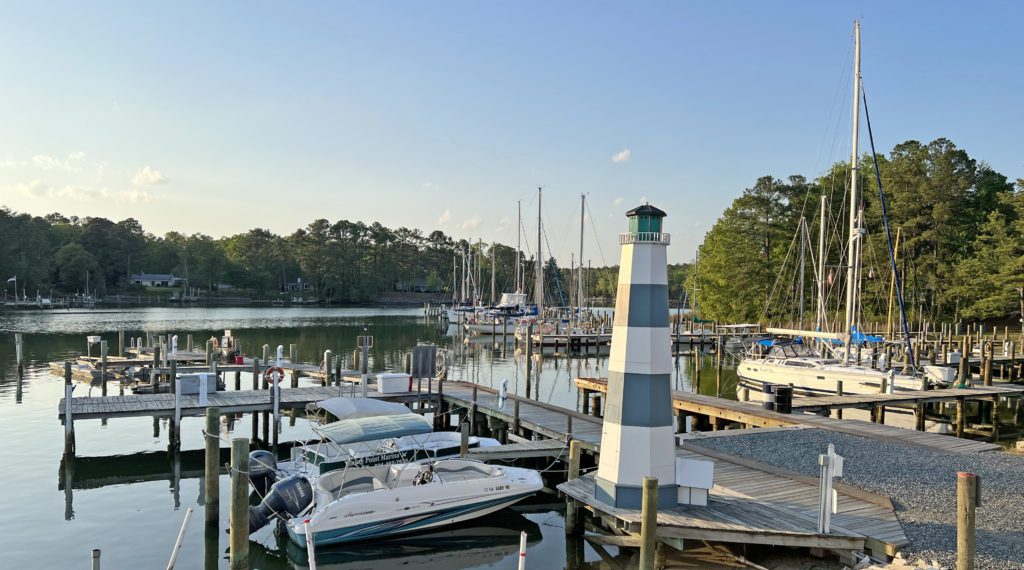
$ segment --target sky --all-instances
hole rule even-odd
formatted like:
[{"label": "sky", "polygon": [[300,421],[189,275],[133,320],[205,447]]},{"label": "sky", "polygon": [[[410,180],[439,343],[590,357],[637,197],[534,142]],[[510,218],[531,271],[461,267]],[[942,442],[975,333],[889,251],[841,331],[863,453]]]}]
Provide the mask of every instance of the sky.
[{"label": "sky", "polygon": [[544,187],[545,246],[566,266],[579,246],[580,194],[588,196],[584,258],[595,266],[618,263],[617,234],[625,229],[624,211],[646,200],[666,211],[670,262],[688,261],[723,209],[760,176],[817,175],[849,154],[853,20],[862,20],[862,70],[878,149],[885,153],[900,141],[947,138],[1012,179],[1024,177],[1021,135],[1024,130],[1024,48],[1019,38],[1024,2],[450,2],[4,2],[0,8],[0,205],[19,212],[138,219],[151,234],[200,232],[217,237],[260,227],[286,235],[318,218],[379,223],[515,245],[517,202],[522,201],[524,237],[535,250],[538,187]]}]

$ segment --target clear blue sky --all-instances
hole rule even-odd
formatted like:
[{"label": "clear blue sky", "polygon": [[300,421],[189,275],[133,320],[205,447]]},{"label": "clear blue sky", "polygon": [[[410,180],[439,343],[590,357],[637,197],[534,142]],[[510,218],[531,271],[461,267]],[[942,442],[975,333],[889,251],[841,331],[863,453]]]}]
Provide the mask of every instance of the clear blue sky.
[{"label": "clear blue sky", "polygon": [[761,175],[820,174],[832,161],[848,158],[849,90],[853,19],[863,20],[863,70],[878,146],[886,151],[901,140],[945,137],[1012,178],[1023,177],[1024,61],[1020,27],[1024,11],[1020,2],[620,2],[184,2],[164,3],[40,2],[4,3],[0,26],[0,204],[23,212],[136,217],[154,234],[175,230],[221,236],[260,226],[285,234],[316,218],[360,220],[514,244],[515,200],[522,200],[527,234],[534,240],[535,187],[544,185],[547,237],[563,264],[576,248],[579,193],[588,193],[600,249],[588,228],[587,256],[596,265],[618,262],[615,235],[626,225],[622,213],[645,198],[670,213],[665,228],[673,234],[670,260],[690,260],[703,235],[730,201]]}]

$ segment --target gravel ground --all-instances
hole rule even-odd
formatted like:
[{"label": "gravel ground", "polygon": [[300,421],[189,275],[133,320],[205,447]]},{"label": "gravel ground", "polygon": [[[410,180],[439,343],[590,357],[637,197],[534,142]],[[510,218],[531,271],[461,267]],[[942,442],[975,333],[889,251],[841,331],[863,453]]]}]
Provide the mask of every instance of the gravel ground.
[{"label": "gravel ground", "polygon": [[843,482],[890,497],[910,543],[904,551],[904,558],[911,561],[921,558],[927,561],[937,560],[943,566],[954,568],[956,543],[956,472],[967,471],[980,475],[983,502],[977,511],[976,567],[980,569],[1024,569],[1024,456],[999,452],[976,454],[942,454],[919,448],[816,429],[796,429],[738,436],[696,439],[695,444],[815,476],[819,475],[818,454],[825,452],[829,443],[835,444],[837,453],[845,457]]}]

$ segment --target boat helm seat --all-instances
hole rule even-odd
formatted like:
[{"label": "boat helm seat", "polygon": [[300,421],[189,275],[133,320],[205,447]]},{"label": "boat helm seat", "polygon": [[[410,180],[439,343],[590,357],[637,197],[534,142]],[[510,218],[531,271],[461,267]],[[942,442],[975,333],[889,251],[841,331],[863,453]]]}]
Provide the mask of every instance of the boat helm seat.
[{"label": "boat helm seat", "polygon": [[433,465],[428,463],[424,465],[422,469],[416,474],[413,480],[413,486],[428,484],[432,482],[434,477],[434,470]]}]

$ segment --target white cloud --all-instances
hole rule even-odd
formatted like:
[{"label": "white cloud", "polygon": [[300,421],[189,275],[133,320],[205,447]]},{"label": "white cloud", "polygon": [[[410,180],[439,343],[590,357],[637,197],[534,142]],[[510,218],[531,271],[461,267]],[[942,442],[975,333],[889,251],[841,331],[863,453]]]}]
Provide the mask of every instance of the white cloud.
[{"label": "white cloud", "polygon": [[460,225],[460,229],[465,230],[475,230],[480,226],[481,220],[479,216],[474,216],[474,217],[465,221]]},{"label": "white cloud", "polygon": [[446,209],[438,219],[437,222],[439,226],[443,227],[447,227],[450,223],[452,219],[452,214],[450,209]]},{"label": "white cloud", "polygon": [[147,203],[153,201],[153,196],[148,192],[135,189],[119,192],[119,198],[123,201],[134,204],[141,203]]},{"label": "white cloud", "polygon": [[624,198],[622,197],[616,197],[613,201],[613,206],[616,207],[620,207],[624,202]]},{"label": "white cloud", "polygon": [[109,200],[134,204],[151,202],[154,198],[151,193],[134,189],[115,193],[104,187],[96,188],[71,184],[55,187],[46,184],[39,180],[16,184],[12,189],[22,196],[35,199],[50,200],[61,200],[79,202],[90,202],[100,200]]},{"label": "white cloud", "polygon": [[612,162],[617,163],[629,161],[631,157],[631,150],[628,148],[624,148],[624,149],[614,154],[611,158]]},{"label": "white cloud", "polygon": [[147,165],[145,166],[136,173],[132,180],[133,185],[137,187],[142,187],[165,183],[170,180],[160,171],[154,169]]}]

